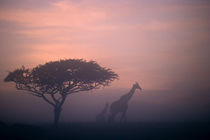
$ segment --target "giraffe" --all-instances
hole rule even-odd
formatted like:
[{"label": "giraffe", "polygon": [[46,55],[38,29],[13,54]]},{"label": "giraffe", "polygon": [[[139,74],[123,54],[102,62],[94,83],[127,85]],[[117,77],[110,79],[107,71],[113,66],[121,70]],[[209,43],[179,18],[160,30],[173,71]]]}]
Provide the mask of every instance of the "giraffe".
[{"label": "giraffe", "polygon": [[109,104],[107,103],[106,102],[104,109],[103,108],[102,112],[99,113],[96,117],[96,122],[102,123],[106,122],[106,113],[108,109]]},{"label": "giraffe", "polygon": [[136,81],[135,85],[134,83],[130,91],[126,94],[122,96],[121,96],[119,100],[113,102],[110,107],[110,115],[108,120],[109,122],[113,122],[115,117],[118,113],[122,113],[120,120],[120,122],[126,121],[126,114],[128,107],[128,101],[130,100],[134,93],[136,89],[142,90],[142,89]]}]

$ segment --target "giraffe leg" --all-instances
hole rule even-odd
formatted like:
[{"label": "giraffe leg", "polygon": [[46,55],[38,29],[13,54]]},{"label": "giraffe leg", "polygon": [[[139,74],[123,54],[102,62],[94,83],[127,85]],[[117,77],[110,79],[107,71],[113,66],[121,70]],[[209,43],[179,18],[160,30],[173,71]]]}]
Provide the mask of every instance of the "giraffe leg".
[{"label": "giraffe leg", "polygon": [[108,120],[109,124],[111,122],[113,122],[113,115],[112,112],[109,116]]},{"label": "giraffe leg", "polygon": [[116,113],[111,113],[111,115],[109,117],[108,122],[114,122],[115,116],[118,114]]},{"label": "giraffe leg", "polygon": [[123,113],[124,115],[124,112],[122,112],[120,120],[120,122],[122,122],[124,118],[122,117],[124,117]]},{"label": "giraffe leg", "polygon": [[111,113],[108,119],[108,121],[110,124],[113,120],[113,115]]},{"label": "giraffe leg", "polygon": [[126,122],[127,120],[126,116],[126,112],[125,110],[122,114],[120,121],[121,122]]}]

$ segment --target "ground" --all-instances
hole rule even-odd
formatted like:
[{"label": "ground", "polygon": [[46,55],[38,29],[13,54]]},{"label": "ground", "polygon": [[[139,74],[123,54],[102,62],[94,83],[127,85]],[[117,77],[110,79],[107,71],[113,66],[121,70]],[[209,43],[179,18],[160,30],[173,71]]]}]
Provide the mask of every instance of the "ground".
[{"label": "ground", "polygon": [[29,139],[38,140],[48,140],[46,139],[55,140],[69,139],[74,140],[88,140],[86,139],[95,140],[93,139],[102,140],[118,140],[116,139],[125,140],[159,140],[157,139],[164,140],[190,140],[194,139],[199,140],[208,140],[210,137],[210,123],[197,123],[192,123],[133,123],[119,124],[120,123],[113,124],[107,124],[85,123],[78,123],[60,124],[58,128],[55,128],[48,124],[31,125],[23,124],[10,124],[10,125],[3,123],[0,124],[0,139],[4,140],[7,139],[12,139],[31,140]]}]

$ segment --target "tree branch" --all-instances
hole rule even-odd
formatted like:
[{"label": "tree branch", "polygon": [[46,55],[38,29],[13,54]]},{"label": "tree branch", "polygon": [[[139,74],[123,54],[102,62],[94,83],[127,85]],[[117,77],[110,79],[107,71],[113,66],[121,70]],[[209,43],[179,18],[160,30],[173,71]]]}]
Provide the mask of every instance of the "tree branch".
[{"label": "tree branch", "polygon": [[55,107],[55,104],[48,100],[44,95],[43,93],[42,97],[44,100],[50,104]]},{"label": "tree branch", "polygon": [[55,94],[51,94],[51,96],[55,103],[59,103],[59,100],[56,99],[54,95]]},{"label": "tree branch", "polygon": [[65,96],[61,96],[63,97],[60,103],[60,106],[62,106],[66,98],[66,95],[63,95]]}]

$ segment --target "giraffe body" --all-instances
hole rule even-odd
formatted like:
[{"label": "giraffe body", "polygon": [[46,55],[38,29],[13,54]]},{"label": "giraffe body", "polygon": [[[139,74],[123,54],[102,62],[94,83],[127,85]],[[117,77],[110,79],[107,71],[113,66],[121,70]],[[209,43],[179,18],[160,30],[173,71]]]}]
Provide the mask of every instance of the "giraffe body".
[{"label": "giraffe body", "polygon": [[122,122],[124,121],[125,123],[126,119],[126,114],[128,107],[128,101],[130,100],[134,93],[136,89],[142,90],[141,89],[141,88],[137,82],[136,82],[128,93],[122,96],[121,96],[119,100],[113,102],[110,107],[110,113],[109,120],[107,121],[112,122],[113,122],[117,114],[121,113],[122,114],[120,120]]}]

